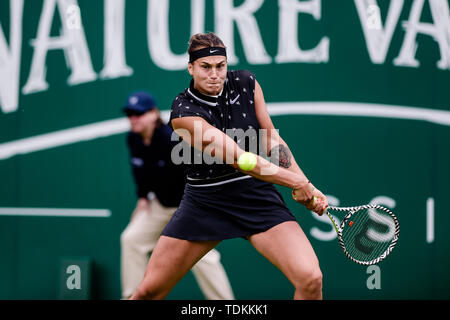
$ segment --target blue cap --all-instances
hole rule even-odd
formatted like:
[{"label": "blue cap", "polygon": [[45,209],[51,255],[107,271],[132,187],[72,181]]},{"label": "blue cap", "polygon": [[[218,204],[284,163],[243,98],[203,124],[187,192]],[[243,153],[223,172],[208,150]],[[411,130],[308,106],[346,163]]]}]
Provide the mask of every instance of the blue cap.
[{"label": "blue cap", "polygon": [[137,91],[139,92],[134,92],[129,95],[122,110],[126,113],[129,112],[139,113],[142,114],[147,112],[156,108],[156,101],[154,97],[150,93],[143,91]]}]

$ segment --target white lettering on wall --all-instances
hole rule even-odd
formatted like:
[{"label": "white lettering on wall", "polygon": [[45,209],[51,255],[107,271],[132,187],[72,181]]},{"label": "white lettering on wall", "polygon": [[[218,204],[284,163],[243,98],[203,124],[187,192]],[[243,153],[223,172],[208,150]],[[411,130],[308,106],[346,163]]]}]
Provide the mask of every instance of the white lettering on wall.
[{"label": "white lettering on wall", "polygon": [[396,205],[396,201],[393,199],[387,196],[378,196],[374,198],[370,201],[371,206],[372,205],[379,205],[384,206],[391,209],[394,209]]},{"label": "white lettering on wall", "polygon": [[424,0],[415,0],[410,11],[409,19],[401,24],[406,32],[400,51],[399,56],[394,61],[394,65],[399,66],[419,67],[420,63],[415,57],[418,46],[416,39],[418,34],[422,34],[430,36],[437,42],[441,58],[436,65],[440,69],[450,69],[450,21],[449,6],[447,0],[429,0],[433,23],[419,22],[421,17],[424,5]]},{"label": "white lettering on wall", "polygon": [[429,197],[426,202],[426,242],[430,244],[434,242],[435,234],[435,227],[434,229],[435,221],[435,203],[434,198],[430,197]]},{"label": "white lettering on wall", "polygon": [[227,46],[227,56],[230,64],[237,64],[239,60],[235,53],[234,36],[234,22],[236,23],[243,46],[247,61],[251,64],[269,64],[272,60],[266,51],[261,36],[257,21],[253,14],[263,5],[264,0],[247,0],[238,7],[234,7],[233,0],[215,0],[215,30],[217,34]]},{"label": "white lettering on wall", "polygon": [[[169,0],[148,0],[147,32],[149,52],[154,63],[161,68],[168,70],[182,70],[187,68],[188,56],[186,52],[182,54],[174,54],[170,48],[169,33]],[[191,34],[204,32],[204,11],[205,9],[204,0],[196,0],[191,2],[191,10],[192,14],[191,27]]]},{"label": "white lettering on wall", "polygon": [[392,37],[398,22],[399,17],[403,7],[404,0],[391,1],[389,5],[385,26],[382,26],[380,10],[376,0],[355,0],[355,3],[360,20],[370,58],[373,63],[377,64],[381,64],[385,62],[386,56],[391,43]]},{"label": "white lettering on wall", "polygon": [[0,104],[2,111],[6,113],[18,110],[20,70],[21,61],[22,33],[23,0],[16,1],[10,0],[10,34],[9,38],[10,42],[10,46],[9,48],[2,28],[0,23]]},{"label": "white lettering on wall", "polygon": [[104,9],[104,67],[100,74],[102,79],[107,79],[116,78],[124,76],[129,76],[133,74],[133,70],[126,63],[124,41],[125,28],[124,23],[125,18],[124,15],[124,9],[125,5],[124,0],[105,0]]},{"label": "white lettering on wall", "polygon": [[279,0],[279,25],[278,48],[278,53],[274,60],[278,63],[308,62],[313,63],[328,62],[329,58],[329,38],[323,37],[315,48],[308,50],[301,50],[298,41],[298,16],[299,12],[311,14],[318,21],[321,17],[321,4],[320,0],[301,1],[295,0]]},{"label": "white lettering on wall", "polygon": [[[325,241],[329,241],[334,240],[337,236],[336,232],[332,223],[330,219],[325,215],[319,216],[315,213],[312,213],[313,218],[328,225],[329,230],[325,231],[315,226],[311,228],[310,233],[313,237],[319,240]],[[370,204],[375,205],[381,205],[392,209],[395,208],[396,204],[395,200],[389,197],[385,196],[377,196],[370,201]],[[384,220],[380,217],[374,214],[370,217],[376,221],[380,223],[385,224],[389,227],[389,231],[385,237],[388,239],[392,238],[395,226],[391,225],[390,221]],[[339,206],[340,201],[337,197],[330,195],[326,195],[330,206]],[[337,216],[333,216],[338,226],[340,225],[340,220]],[[374,231],[369,230],[373,236],[374,236]]]},{"label": "white lettering on wall", "polygon": [[[82,9],[78,5],[77,0],[44,0],[40,16],[35,40],[23,39],[22,30],[23,24],[35,20],[29,18],[34,12],[24,12],[24,0],[10,0],[9,34],[6,34],[0,24],[0,107],[3,113],[18,111],[19,103],[20,76],[22,65],[30,65],[29,75],[22,89],[23,95],[47,90],[49,85],[46,81],[47,55],[50,50],[62,50],[71,74],[67,80],[70,86],[97,80],[97,75],[93,68],[81,17]],[[377,64],[384,64],[396,29],[403,28],[400,51],[392,63],[396,66],[419,67],[420,63],[416,58],[416,51],[421,44],[416,41],[419,36],[428,36],[435,41],[440,57],[437,63],[437,69],[450,70],[450,13],[448,0],[416,0],[409,2],[398,0],[389,2],[385,19],[382,19],[377,0],[354,0],[371,62]],[[228,49],[228,60],[231,66],[239,62],[234,41],[240,37],[246,61],[251,64],[270,64],[272,60],[265,48],[258,24],[256,14],[266,1],[262,0],[246,0],[236,7],[233,0],[214,0],[215,32],[221,37]],[[313,31],[299,30],[299,20],[305,15],[310,15],[317,20],[322,20],[322,0],[278,0],[278,12],[273,12],[274,18],[278,15],[278,44],[277,53],[273,60],[277,63],[328,63],[330,52],[330,40],[327,36],[318,37],[316,47],[307,50],[301,49],[301,38],[304,33]],[[104,54],[103,65],[100,75],[101,79],[111,79],[133,75],[133,69],[127,65],[125,46],[126,35],[134,41],[133,35],[127,35],[125,28],[125,6],[129,3],[124,0],[104,0],[104,15],[103,38]],[[147,43],[152,63],[164,70],[185,70],[188,58],[187,52],[175,53],[170,49],[169,9],[177,10],[169,6],[171,0],[148,0],[147,25]],[[190,29],[191,34],[204,32],[205,24],[205,0],[191,0]],[[31,63],[22,61],[22,43],[31,44],[33,51]],[[56,6],[62,23],[59,36],[52,36],[51,31],[55,16]],[[399,23],[399,18],[406,2],[410,10],[408,20]],[[425,4],[429,6],[432,22],[421,22]],[[345,41],[357,41],[350,39]]]},{"label": "white lettering on wall", "polygon": [[48,84],[45,79],[46,73],[46,57],[49,50],[64,50],[66,61],[68,66],[72,71],[68,81],[69,85],[73,85],[93,81],[98,77],[93,69],[89,52],[84,33],[83,25],[80,20],[80,28],[72,28],[66,23],[62,23],[61,36],[57,37],[51,37],[50,32],[56,6],[58,6],[61,21],[65,21],[66,13],[72,6],[78,6],[77,0],[45,0],[38,28],[37,38],[31,41],[34,51],[29,78],[22,90],[24,94],[47,90]]},{"label": "white lettering on wall", "polygon": [[[317,220],[322,222],[328,225],[328,231],[324,231],[315,226],[310,229],[310,234],[317,239],[324,241],[330,241],[336,239],[337,235],[333,224],[327,215],[318,216],[316,213],[312,212],[312,216]],[[331,195],[326,195],[328,201],[330,206],[339,206],[339,199]],[[333,215],[335,221],[338,226],[340,225],[340,219]]]}]

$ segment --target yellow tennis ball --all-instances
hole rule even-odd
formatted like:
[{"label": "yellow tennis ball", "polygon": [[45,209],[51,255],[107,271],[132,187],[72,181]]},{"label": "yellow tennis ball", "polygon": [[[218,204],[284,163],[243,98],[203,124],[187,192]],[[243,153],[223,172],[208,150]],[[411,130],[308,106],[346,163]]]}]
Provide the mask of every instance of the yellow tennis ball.
[{"label": "yellow tennis ball", "polygon": [[256,166],[257,162],[257,158],[254,154],[249,152],[244,152],[246,153],[241,154],[238,159],[238,165],[241,169],[245,171],[249,171],[253,169]]}]

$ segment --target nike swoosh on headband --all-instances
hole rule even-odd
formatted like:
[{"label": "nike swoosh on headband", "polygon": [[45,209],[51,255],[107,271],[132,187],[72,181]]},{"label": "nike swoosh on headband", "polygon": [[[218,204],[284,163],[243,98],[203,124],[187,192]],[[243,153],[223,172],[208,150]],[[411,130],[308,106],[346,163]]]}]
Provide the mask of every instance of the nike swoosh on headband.
[{"label": "nike swoosh on headband", "polygon": [[215,47],[208,47],[197,50],[190,53],[189,54],[189,62],[191,63],[200,58],[213,55],[222,55],[226,57],[226,49],[227,48],[214,46]]}]

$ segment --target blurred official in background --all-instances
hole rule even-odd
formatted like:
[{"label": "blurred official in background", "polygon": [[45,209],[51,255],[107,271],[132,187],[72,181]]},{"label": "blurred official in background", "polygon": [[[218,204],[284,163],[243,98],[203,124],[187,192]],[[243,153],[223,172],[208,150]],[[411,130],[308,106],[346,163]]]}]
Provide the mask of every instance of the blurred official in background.
[{"label": "blurred official in background", "polygon": [[[128,225],[121,235],[121,274],[122,298],[127,299],[134,293],[143,277],[147,266],[149,255],[154,248],[163,229],[169,221],[179,205],[183,194],[185,183],[183,166],[174,164],[171,160],[171,150],[178,141],[171,141],[172,129],[161,120],[154,97],[146,92],[134,92],[127,98],[123,111],[130,121],[131,129],[127,136],[127,143],[130,153],[132,169],[138,200]],[[216,250],[212,250],[199,261],[192,269],[195,277],[206,299],[225,299],[230,300],[234,299],[231,287],[224,269],[220,261],[220,253]]]}]

